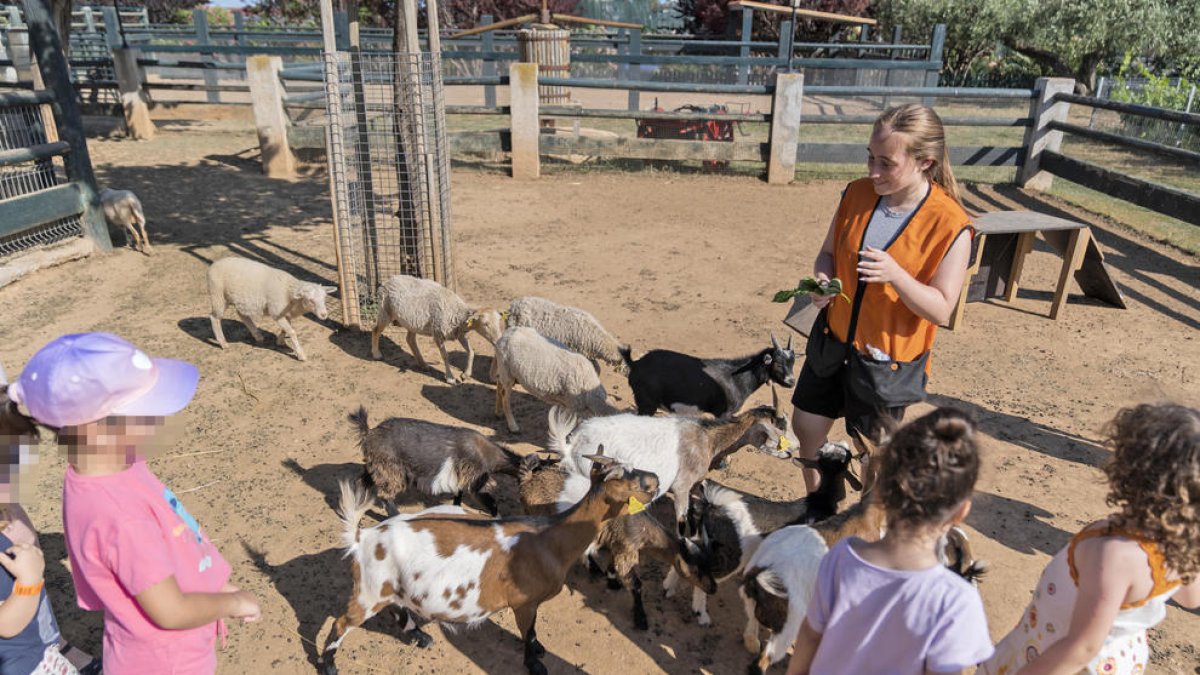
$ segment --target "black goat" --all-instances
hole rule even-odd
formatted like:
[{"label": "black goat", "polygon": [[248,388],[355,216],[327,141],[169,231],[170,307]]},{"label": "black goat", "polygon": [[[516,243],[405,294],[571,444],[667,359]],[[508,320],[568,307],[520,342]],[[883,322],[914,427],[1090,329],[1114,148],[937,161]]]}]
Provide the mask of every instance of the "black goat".
[{"label": "black goat", "polygon": [[754,355],[731,359],[704,359],[668,350],[652,350],[635,362],[628,347],[621,347],[620,352],[629,369],[629,380],[639,415],[653,415],[660,408],[670,412],[707,412],[717,417],[736,414],[748,397],[769,380],[790,388],[795,382],[793,372],[795,359],[790,336],[786,347],[781,347],[772,334],[772,346]]}]

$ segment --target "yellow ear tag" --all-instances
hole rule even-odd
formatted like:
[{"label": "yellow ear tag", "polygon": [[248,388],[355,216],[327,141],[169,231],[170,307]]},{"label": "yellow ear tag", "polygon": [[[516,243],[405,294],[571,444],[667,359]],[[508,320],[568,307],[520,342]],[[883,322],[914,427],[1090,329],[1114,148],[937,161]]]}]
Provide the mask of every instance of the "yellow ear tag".
[{"label": "yellow ear tag", "polygon": [[783,450],[790,448],[791,444],[789,439],[785,436],[780,436],[778,440],[778,449]]},{"label": "yellow ear tag", "polygon": [[646,506],[635,497],[631,496],[628,503],[628,511],[629,515],[634,515],[646,510]]}]

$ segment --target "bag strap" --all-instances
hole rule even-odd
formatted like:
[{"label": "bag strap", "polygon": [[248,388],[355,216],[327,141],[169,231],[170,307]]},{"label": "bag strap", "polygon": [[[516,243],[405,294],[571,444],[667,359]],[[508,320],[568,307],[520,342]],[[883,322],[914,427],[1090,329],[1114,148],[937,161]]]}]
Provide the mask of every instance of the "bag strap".
[{"label": "bag strap", "polygon": [[848,328],[846,344],[853,348],[862,301],[866,291],[867,282],[859,281],[857,285],[851,312],[851,316]]}]

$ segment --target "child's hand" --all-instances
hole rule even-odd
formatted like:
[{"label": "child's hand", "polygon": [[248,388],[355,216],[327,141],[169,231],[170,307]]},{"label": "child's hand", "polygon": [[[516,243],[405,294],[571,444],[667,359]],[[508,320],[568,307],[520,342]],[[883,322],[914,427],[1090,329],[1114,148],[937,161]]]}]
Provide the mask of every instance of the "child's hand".
[{"label": "child's hand", "polygon": [[[809,293],[813,305],[819,309],[823,308],[831,302],[837,296],[814,291]],[[828,287],[830,280],[826,274],[818,272],[815,277],[820,286]]]},{"label": "child's hand", "polygon": [[29,586],[38,584],[43,580],[44,568],[44,557],[41,550],[28,544],[17,544],[7,550],[5,555],[0,555],[0,565],[13,576],[17,584]]},{"label": "child's hand", "polygon": [[246,591],[239,590],[230,584],[226,584],[227,588],[234,589],[229,593],[233,596],[234,606],[233,610],[229,612],[229,618],[240,619],[246,623],[257,621],[261,616],[261,610],[257,601],[254,595]]}]

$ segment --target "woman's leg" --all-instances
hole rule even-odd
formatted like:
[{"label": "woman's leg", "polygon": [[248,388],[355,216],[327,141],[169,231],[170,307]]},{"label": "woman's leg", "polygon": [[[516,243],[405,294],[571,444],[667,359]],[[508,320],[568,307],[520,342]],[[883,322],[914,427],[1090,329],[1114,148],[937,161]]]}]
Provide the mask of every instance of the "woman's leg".
[{"label": "woman's leg", "polygon": [[[803,458],[816,459],[817,451],[828,441],[828,434],[836,420],[832,418],[805,411],[794,406],[792,417],[792,427],[799,445],[798,454]],[[816,469],[802,468],[802,474],[806,487],[807,493],[813,493],[820,485],[820,474]]]}]

